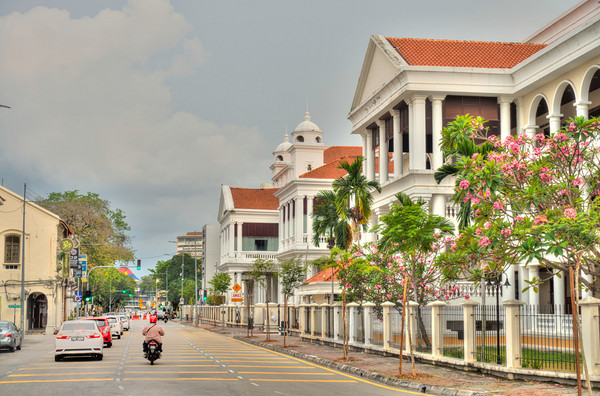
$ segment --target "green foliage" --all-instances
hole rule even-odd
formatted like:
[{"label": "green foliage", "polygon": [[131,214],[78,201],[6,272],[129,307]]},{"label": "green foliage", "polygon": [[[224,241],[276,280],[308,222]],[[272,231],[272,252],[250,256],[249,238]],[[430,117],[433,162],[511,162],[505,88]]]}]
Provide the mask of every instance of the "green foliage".
[{"label": "green foliage", "polygon": [[138,285],[140,289],[140,294],[151,294],[155,292],[157,287],[156,279],[151,275],[145,275],[147,276],[142,276],[142,277]]},{"label": "green foliage", "polygon": [[334,247],[342,249],[347,249],[352,242],[352,231],[349,224],[338,215],[336,204],[336,197],[334,191],[324,190],[318,193],[316,197],[316,202],[313,213],[311,215],[313,218],[313,242],[315,246],[320,247],[320,240],[323,236],[327,236],[328,240],[327,247],[330,249]]},{"label": "green foliage", "polygon": [[[125,305],[126,302],[131,300],[128,294],[133,294],[137,285],[135,281],[130,277],[120,272],[115,268],[101,268],[93,271],[90,275],[89,279],[91,292],[96,298],[94,302],[101,306],[108,308],[111,302],[113,307]],[[127,293],[122,293],[124,289]]]},{"label": "green foliage", "polygon": [[254,262],[248,275],[254,282],[263,287],[265,287],[269,285],[268,279],[274,276],[277,276],[277,266],[274,261],[260,258],[256,258]]},{"label": "green foliage", "polygon": [[[154,269],[150,269],[151,276],[156,280],[158,279],[158,290],[167,290],[167,298],[175,308],[178,306],[181,295],[182,265],[183,260],[184,296],[183,294],[184,301],[190,302],[195,301],[194,294],[195,281],[196,277],[195,271],[197,266],[198,271],[198,281],[201,285],[201,273],[202,263],[200,259],[194,259],[191,255],[187,254],[182,255],[178,254],[167,260],[158,262]],[[190,286],[190,281],[193,286]]]},{"label": "green foliage", "polygon": [[124,213],[119,209],[111,210],[109,201],[101,199],[98,194],[89,192],[85,195],[80,194],[77,190],[60,193],[50,193],[46,199],[37,203],[41,206],[60,216],[69,226],[80,242],[80,253],[88,255],[88,269],[101,265],[114,265],[117,261],[126,262],[131,262],[135,256],[130,245],[130,240],[126,233],[131,229],[126,222]]},{"label": "green foliage", "polygon": [[296,256],[287,259],[279,260],[279,280],[281,284],[281,291],[285,297],[289,297],[294,295],[296,289],[304,282],[307,269],[301,258]]},{"label": "green foliage", "polygon": [[229,289],[232,281],[231,276],[227,273],[223,272],[215,275],[213,277],[209,282],[212,287],[211,292],[216,295],[224,295]]}]

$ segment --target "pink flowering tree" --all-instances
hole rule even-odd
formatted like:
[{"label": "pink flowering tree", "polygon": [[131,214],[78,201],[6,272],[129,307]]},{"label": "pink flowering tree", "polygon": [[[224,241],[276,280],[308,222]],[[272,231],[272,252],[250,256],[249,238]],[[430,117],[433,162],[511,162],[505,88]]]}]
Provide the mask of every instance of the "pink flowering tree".
[{"label": "pink flowering tree", "polygon": [[[600,297],[600,288],[596,286],[600,273],[600,235],[597,230],[600,226],[600,170],[599,142],[600,121],[596,119],[585,120],[582,116],[568,121],[565,127],[550,137],[543,134],[511,136],[502,141],[496,136],[489,134],[483,120],[467,116],[459,116],[444,129],[442,147],[446,156],[454,157],[455,163],[446,167],[446,173],[451,168],[456,177],[454,201],[462,205],[468,204],[471,223],[463,229],[439,262],[447,276],[455,278],[468,273],[472,279],[480,279],[501,274],[512,265],[535,262],[557,274],[568,273],[570,266],[579,269],[590,278],[581,278],[580,286],[592,290],[594,297]],[[486,145],[486,150],[473,150],[470,156],[461,155],[459,147]],[[529,284],[537,291],[540,279],[530,279]]]}]

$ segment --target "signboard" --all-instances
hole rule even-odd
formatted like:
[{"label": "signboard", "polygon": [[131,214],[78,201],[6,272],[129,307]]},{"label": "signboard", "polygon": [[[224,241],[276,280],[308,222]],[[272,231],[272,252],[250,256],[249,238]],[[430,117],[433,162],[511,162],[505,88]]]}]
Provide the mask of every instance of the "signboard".
[{"label": "signboard", "polygon": [[140,303],[139,306],[139,308],[144,308],[144,305]]},{"label": "signboard", "polygon": [[155,307],[155,303],[153,302],[151,302],[151,307]]},{"label": "signboard", "polygon": [[242,289],[240,285],[236,283],[232,288],[236,293],[240,293],[238,292]]},{"label": "signboard", "polygon": [[62,239],[60,242],[60,250],[65,253],[67,253],[71,251],[74,247],[74,242],[70,239]]},{"label": "signboard", "polygon": [[7,307],[12,308],[21,308],[21,305],[10,305]]},{"label": "signboard", "polygon": [[143,303],[143,299],[140,298],[138,302],[141,304]]},{"label": "signboard", "polygon": [[69,256],[69,267],[72,268],[78,268],[79,254],[79,250],[78,248],[74,248],[70,251]]},{"label": "signboard", "polygon": [[243,293],[232,293],[231,301],[234,302],[243,302]]},{"label": "signboard", "polygon": [[78,259],[79,263],[81,266],[82,279],[87,279],[87,255],[83,254],[81,255],[79,255]]}]

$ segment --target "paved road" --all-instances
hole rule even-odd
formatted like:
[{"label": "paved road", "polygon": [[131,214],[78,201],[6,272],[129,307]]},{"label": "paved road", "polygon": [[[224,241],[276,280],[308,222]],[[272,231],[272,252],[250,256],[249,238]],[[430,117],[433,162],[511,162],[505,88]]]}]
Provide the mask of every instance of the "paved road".
[{"label": "paved road", "polygon": [[141,329],[145,323],[134,321],[132,330],[125,333],[121,340],[113,340],[113,348],[104,348],[104,359],[100,361],[78,358],[54,362],[52,336],[28,336],[22,351],[0,353],[0,395],[60,395],[78,394],[91,395],[154,395],[158,394],[249,395],[346,395],[352,393],[358,395],[377,395],[420,394],[392,388],[271,351],[204,330],[192,328],[169,322],[164,326],[167,335],[164,339],[164,357],[151,366],[142,356],[141,347],[142,340]]}]

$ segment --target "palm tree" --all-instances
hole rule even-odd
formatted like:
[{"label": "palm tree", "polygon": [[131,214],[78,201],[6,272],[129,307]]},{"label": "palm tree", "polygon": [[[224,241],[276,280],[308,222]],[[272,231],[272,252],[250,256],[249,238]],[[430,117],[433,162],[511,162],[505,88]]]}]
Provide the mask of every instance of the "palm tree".
[{"label": "palm tree", "polygon": [[352,242],[352,231],[347,222],[342,220],[338,215],[335,203],[335,192],[328,190],[322,190],[316,196],[316,204],[312,213],[313,221],[313,242],[316,247],[319,247],[321,237],[326,236],[328,241],[327,248],[330,249],[337,247],[346,251]]},{"label": "palm tree", "polygon": [[368,229],[367,223],[371,213],[371,207],[374,199],[371,193],[375,191],[381,192],[381,188],[378,182],[368,180],[362,172],[363,156],[358,156],[352,164],[344,160],[340,161],[338,168],[345,170],[348,174],[335,180],[332,185],[335,193],[335,203],[338,216],[343,219],[350,222],[351,229],[354,243],[360,241],[360,228]]}]

